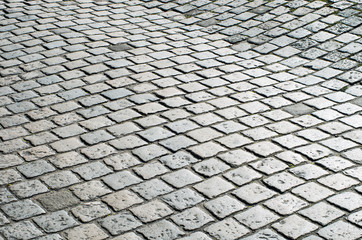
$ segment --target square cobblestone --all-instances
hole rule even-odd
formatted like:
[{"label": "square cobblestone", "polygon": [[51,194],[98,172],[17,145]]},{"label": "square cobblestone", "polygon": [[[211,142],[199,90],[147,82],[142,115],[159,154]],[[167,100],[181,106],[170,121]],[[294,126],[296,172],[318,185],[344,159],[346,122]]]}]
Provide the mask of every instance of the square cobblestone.
[{"label": "square cobblestone", "polygon": [[263,186],[258,183],[253,183],[240,187],[232,193],[242,200],[245,201],[250,204],[254,204],[272,197],[277,194],[275,192]]},{"label": "square cobblestone", "polygon": [[324,226],[331,222],[332,221],[344,215],[344,212],[330,205],[323,202],[321,202],[316,204],[309,208],[299,211],[300,214],[310,219],[323,225]]},{"label": "square cobblestone", "polygon": [[172,169],[177,169],[181,168],[185,166],[191,165],[191,164],[200,161],[194,157],[190,154],[186,152],[182,151],[179,151],[173,154],[164,156],[160,158],[160,161]]},{"label": "square cobblestone", "polygon": [[141,233],[149,239],[154,239],[154,240],[162,238],[167,239],[176,239],[184,234],[184,232],[180,230],[177,226],[169,221],[165,220],[163,220],[147,225],[144,226],[138,230],[137,231]]},{"label": "square cobblestone", "polygon": [[187,185],[193,184],[198,182],[202,181],[202,178],[201,178],[195,174],[190,171],[186,169],[182,169],[165,175],[161,177],[161,178],[169,184],[177,188],[181,188]]},{"label": "square cobblestone", "polygon": [[207,176],[212,176],[220,173],[230,168],[228,165],[221,161],[214,158],[210,158],[212,159],[205,160],[201,162],[194,165],[193,168],[196,172],[202,175]]},{"label": "square cobblestone", "polygon": [[124,233],[128,231],[136,228],[142,225],[142,223],[134,217],[131,213],[125,211],[119,213],[115,215],[109,216],[105,218],[100,220],[99,223],[113,235],[118,235]]},{"label": "square cobblestone", "polygon": [[307,202],[289,193],[288,193],[281,195],[267,201],[265,203],[266,206],[271,209],[282,215],[288,215],[293,213],[304,207],[308,206]]},{"label": "square cobblestone", "polygon": [[235,219],[236,219],[241,223],[245,225],[254,230],[262,227],[266,225],[279,219],[279,216],[275,214],[269,210],[259,205],[254,207],[250,208],[243,212],[236,215],[235,214]]},{"label": "square cobblestone", "polygon": [[296,215],[292,215],[288,217],[272,225],[272,226],[280,232],[281,232],[285,235],[292,238],[292,239],[296,239],[301,236],[308,233],[318,229],[318,226]]},{"label": "square cobblestone", "polygon": [[265,230],[260,230],[260,231],[254,234],[244,238],[246,240],[261,240],[266,238],[270,238],[276,240],[285,240],[285,238],[273,231],[269,229],[263,229]]},{"label": "square cobblestone", "polygon": [[353,192],[350,192],[346,191],[348,192],[343,192],[327,199],[329,202],[340,207],[349,211],[352,211],[361,207],[361,199],[362,199],[361,195],[358,194]]},{"label": "square cobblestone", "polygon": [[193,153],[202,158],[206,158],[211,157],[222,151],[225,151],[226,149],[220,145],[213,142],[208,142],[192,147],[189,148]]},{"label": "square cobblestone", "polygon": [[78,224],[72,217],[68,215],[68,213],[63,210],[60,211],[51,213],[50,214],[34,218],[34,221],[45,231],[49,233],[57,232],[78,225]]},{"label": "square cobblestone", "polygon": [[246,151],[239,149],[240,150],[229,151],[225,153],[218,155],[222,160],[229,164],[233,166],[239,166],[247,162],[251,162],[257,159],[258,158],[254,155]]},{"label": "square cobblestone", "polygon": [[223,220],[213,224],[207,227],[205,230],[207,232],[212,236],[217,239],[235,239],[240,237],[250,232],[249,231],[246,227],[245,227],[233,219],[232,218],[228,218],[228,219]]},{"label": "square cobblestone", "polygon": [[171,217],[172,220],[178,225],[182,227],[186,230],[192,230],[201,227],[206,224],[214,220],[213,219],[213,218],[197,207],[193,207]]},{"label": "square cobblestone", "polygon": [[122,171],[120,172],[119,172],[108,175],[105,177],[103,179],[104,182],[113,189],[115,190],[119,190],[132,185],[142,182],[142,180],[131,173],[132,172],[126,171]]},{"label": "square cobblestone", "polygon": [[362,235],[362,231],[360,228],[356,227],[353,225],[342,221],[338,221],[319,230],[318,233],[321,236],[328,239],[336,240],[341,238],[352,239],[357,239]]},{"label": "square cobblestone", "polygon": [[227,172],[228,173],[223,174],[224,177],[236,184],[240,186],[250,182],[256,179],[262,178],[262,175],[250,168],[245,166],[243,166],[238,168]]},{"label": "square cobblestone", "polygon": [[221,219],[233,213],[241,210],[245,208],[245,205],[239,201],[234,198],[227,195],[217,198],[205,203],[204,205],[208,210]]},{"label": "square cobblestone", "polygon": [[162,202],[155,200],[138,206],[131,209],[131,212],[143,222],[145,222],[145,223],[160,219],[164,217],[173,213],[173,212],[167,205]]},{"label": "square cobblestone", "polygon": [[11,219],[16,220],[20,220],[24,219],[43,214],[46,212],[42,209],[36,204],[27,198],[26,200],[20,201],[15,202],[4,205],[1,208]]},{"label": "square cobblestone", "polygon": [[0,228],[0,231],[6,238],[11,239],[30,239],[44,235],[43,234],[32,222],[28,221],[25,221],[23,222],[13,223],[13,224]]},{"label": "square cobblestone", "polygon": [[319,179],[318,182],[319,182],[326,186],[334,189],[338,191],[348,188],[354,185],[359,184],[359,182],[355,180],[340,173],[335,174],[331,175]]},{"label": "square cobblestone", "polygon": [[308,183],[293,189],[292,192],[302,197],[308,201],[312,202],[316,202],[321,200],[334,194],[335,193],[327,188],[323,187],[320,185],[313,182],[310,182]]},{"label": "square cobblestone", "polygon": [[265,157],[266,157],[274,153],[281,151],[283,149],[278,146],[268,141],[264,141],[256,143],[246,146],[247,149],[253,152],[258,155]]},{"label": "square cobblestone", "polygon": [[290,173],[282,172],[283,173],[276,174],[265,179],[262,181],[267,185],[279,190],[280,192],[284,192],[296,186],[300,185],[304,183],[304,180],[298,179],[300,178],[295,177],[291,174]]},{"label": "square cobblestone", "polygon": [[43,183],[38,180],[29,180],[31,181],[22,182],[14,184],[12,184],[9,188],[13,193],[21,198],[31,197],[32,196],[49,191],[49,189]]},{"label": "square cobblestone", "polygon": [[97,240],[101,240],[106,238],[109,236],[103,230],[96,225],[94,224],[85,224],[80,226],[64,231],[64,236],[69,239],[82,239]]},{"label": "square cobblestone", "polygon": [[249,164],[255,169],[269,175],[286,169],[288,168],[288,165],[279,160],[276,159],[272,157],[267,157],[269,158],[264,158]]},{"label": "square cobblestone", "polygon": [[158,179],[153,179],[146,182],[139,184],[132,188],[132,190],[136,192],[144,198],[148,200],[152,199],[158,196],[166,194],[173,191],[173,188],[172,188],[162,181]]}]

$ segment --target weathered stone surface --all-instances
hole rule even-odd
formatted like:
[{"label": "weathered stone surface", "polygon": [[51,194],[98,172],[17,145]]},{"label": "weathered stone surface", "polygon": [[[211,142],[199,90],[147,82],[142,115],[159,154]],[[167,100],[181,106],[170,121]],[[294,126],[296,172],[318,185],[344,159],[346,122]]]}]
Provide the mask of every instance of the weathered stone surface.
[{"label": "weathered stone surface", "polygon": [[254,1],[242,0],[187,0],[171,1],[79,0],[75,1],[43,0],[31,1],[5,0],[0,7],[0,239],[26,239],[47,240],[70,239],[166,239],[300,239],[307,240],[360,238],[361,179],[362,75],[362,20],[360,0],[329,1],[283,0]]},{"label": "weathered stone surface", "polygon": [[75,226],[79,224],[70,216],[63,210],[60,211],[51,213],[51,214],[46,215],[34,218],[34,220],[45,232],[50,233],[56,232]]},{"label": "weathered stone surface", "polygon": [[121,212],[117,214],[112,216],[109,216],[101,220],[100,221],[101,226],[105,228],[113,235],[118,235],[125,232],[133,229],[138,227],[142,225],[142,223],[134,217],[133,216],[133,215],[128,212]]}]

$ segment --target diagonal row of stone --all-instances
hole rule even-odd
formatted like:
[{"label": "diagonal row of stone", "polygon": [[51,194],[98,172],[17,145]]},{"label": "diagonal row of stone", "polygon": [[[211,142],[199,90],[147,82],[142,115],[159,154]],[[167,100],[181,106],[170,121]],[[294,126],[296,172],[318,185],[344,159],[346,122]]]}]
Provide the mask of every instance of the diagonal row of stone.
[{"label": "diagonal row of stone", "polygon": [[2,0],[0,13],[0,239],[185,239],[359,239],[362,235],[361,227],[362,95],[361,78],[362,18],[360,1],[314,1],[180,0],[176,1],[166,0],[38,0],[34,1]]}]

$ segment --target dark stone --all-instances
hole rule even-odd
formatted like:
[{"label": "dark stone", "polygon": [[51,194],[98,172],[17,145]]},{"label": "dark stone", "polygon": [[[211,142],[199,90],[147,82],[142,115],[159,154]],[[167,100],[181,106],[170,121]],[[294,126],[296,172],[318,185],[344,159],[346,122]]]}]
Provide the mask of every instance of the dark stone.
[{"label": "dark stone", "polygon": [[267,12],[271,10],[272,8],[264,6],[263,6],[256,8],[250,11],[257,14],[262,14]]},{"label": "dark stone", "polygon": [[209,20],[205,20],[197,23],[198,25],[203,27],[207,27],[217,24],[217,20],[213,19],[207,19]]},{"label": "dark stone", "polygon": [[308,114],[314,111],[314,109],[304,104],[300,103],[298,104],[292,105],[284,108],[284,110],[291,114],[296,115],[301,115]]},{"label": "dark stone", "polygon": [[245,40],[248,37],[246,37],[242,35],[236,34],[238,35],[233,35],[229,37],[225,38],[225,42],[226,41],[233,44],[238,43]]},{"label": "dark stone", "polygon": [[110,50],[118,52],[118,51],[122,51],[131,50],[132,48],[131,46],[125,43],[119,43],[121,44],[117,44],[111,45],[108,47]]},{"label": "dark stone", "polygon": [[61,190],[63,191],[52,192],[44,194],[36,198],[42,205],[46,210],[51,211],[55,211],[59,210],[78,204],[79,200],[68,190]]}]

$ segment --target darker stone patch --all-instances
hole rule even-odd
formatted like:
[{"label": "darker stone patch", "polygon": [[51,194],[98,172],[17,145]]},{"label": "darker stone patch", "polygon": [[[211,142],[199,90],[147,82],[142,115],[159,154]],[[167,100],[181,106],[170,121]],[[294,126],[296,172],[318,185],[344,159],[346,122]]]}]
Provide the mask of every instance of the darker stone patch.
[{"label": "darker stone patch", "polygon": [[133,47],[125,43],[120,43],[118,44],[110,45],[108,48],[113,51],[117,51],[115,52],[122,51],[131,50],[132,48]]},{"label": "darker stone patch", "polygon": [[362,107],[362,98],[358,98],[351,103],[353,103]]},{"label": "darker stone patch", "polygon": [[244,36],[239,34],[235,34],[237,35],[233,35],[224,39],[226,41],[230,43],[235,44],[243,41],[248,38]]},{"label": "darker stone patch", "polygon": [[198,9],[194,9],[186,13],[186,16],[191,16],[189,17],[194,16],[201,14],[206,12]]},{"label": "darker stone patch", "polygon": [[334,25],[333,26],[326,29],[326,30],[330,32],[338,35],[348,31],[352,30],[353,28],[342,23],[338,23]]},{"label": "darker stone patch", "polygon": [[298,104],[297,104],[285,107],[284,110],[293,115],[301,115],[308,114],[314,111],[314,109],[304,104],[300,103]]},{"label": "darker stone patch", "polygon": [[78,204],[79,201],[70,191],[66,190],[61,190],[63,191],[52,192],[44,194],[36,198],[42,205],[43,207],[49,211],[55,211],[67,208],[68,207]]},{"label": "darker stone patch", "polygon": [[291,46],[303,51],[307,49],[315,46],[318,45],[318,42],[308,38],[304,38],[306,39],[303,39],[299,41],[292,44],[291,45]]},{"label": "darker stone patch", "polygon": [[217,24],[217,20],[215,19],[209,19],[207,20],[201,21],[196,24],[203,27],[207,27]]},{"label": "darker stone patch", "polygon": [[256,8],[251,11],[252,12],[258,14],[262,14],[267,12],[271,10],[272,8],[270,7],[263,6]]}]

